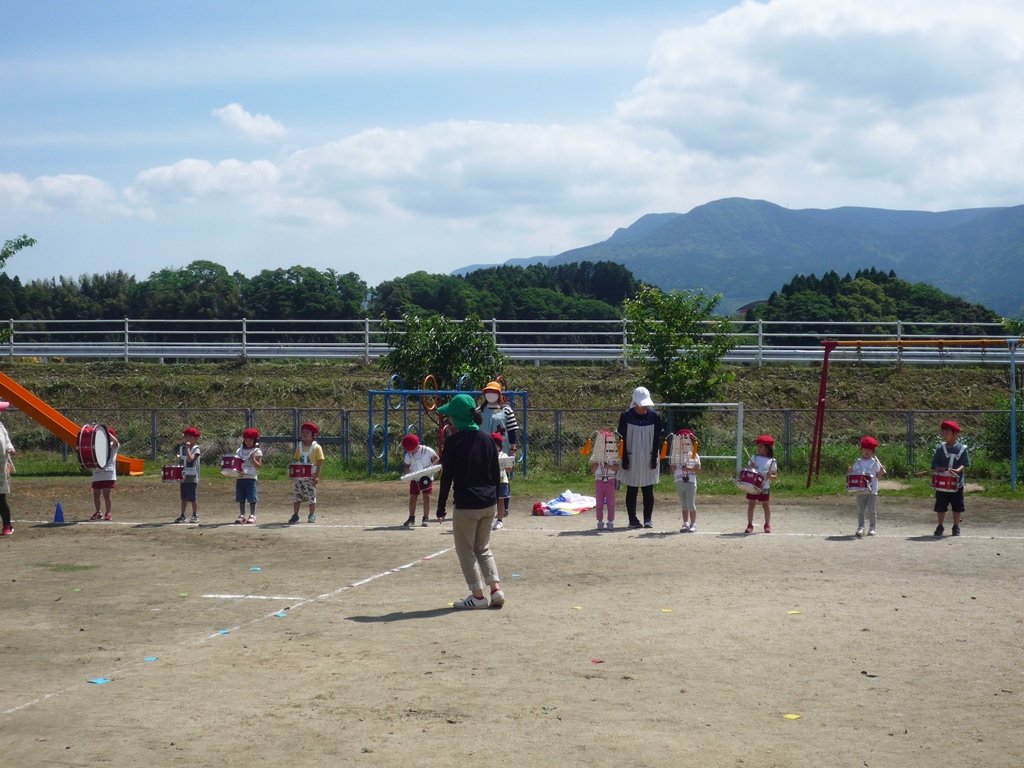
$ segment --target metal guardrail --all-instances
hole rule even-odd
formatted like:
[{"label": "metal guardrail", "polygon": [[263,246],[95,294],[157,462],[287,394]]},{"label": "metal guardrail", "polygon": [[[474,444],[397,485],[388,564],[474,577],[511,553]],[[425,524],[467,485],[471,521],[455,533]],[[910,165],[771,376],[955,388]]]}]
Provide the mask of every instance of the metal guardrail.
[{"label": "metal guardrail", "polygon": [[[8,358],[65,359],[97,358],[120,359],[357,359],[369,362],[387,354],[390,348],[384,343],[380,320],[295,321],[249,320],[125,320],[8,320],[10,336],[4,352]],[[898,346],[903,341],[959,339],[997,342],[1005,340],[1001,324],[903,323],[829,323],[766,321],[730,321],[738,344],[725,358],[726,363],[766,364],[819,362],[823,356],[820,340],[828,339],[893,342],[891,347],[842,347],[832,352],[832,361],[886,364],[1010,364],[1009,346],[983,348]],[[627,362],[629,323],[625,320],[526,321],[490,319],[483,324],[503,354],[518,362]],[[850,333],[824,333],[839,326]]]}]

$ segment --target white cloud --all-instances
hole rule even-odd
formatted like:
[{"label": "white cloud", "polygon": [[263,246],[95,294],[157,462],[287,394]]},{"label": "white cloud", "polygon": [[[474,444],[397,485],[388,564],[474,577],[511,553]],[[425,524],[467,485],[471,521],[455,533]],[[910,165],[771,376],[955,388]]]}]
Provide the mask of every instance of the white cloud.
[{"label": "white cloud", "polygon": [[823,205],[840,198],[845,183],[862,184],[856,202],[869,205],[903,204],[954,207],[986,198],[988,182],[1002,179],[997,188],[1005,195],[1007,176],[1020,180],[1018,169],[1024,156],[1024,135],[1017,129],[1023,118],[1024,7],[1006,2],[893,0],[776,0],[765,5],[747,1],[701,25],[667,33],[657,43],[645,78],[617,106],[617,115],[625,124],[662,130],[676,138],[684,149],[705,154],[721,173],[741,186],[757,177],[754,168],[775,169],[764,181],[765,197],[804,185],[796,200],[805,205]]},{"label": "white cloud", "polygon": [[238,103],[231,103],[224,107],[212,111],[213,115],[220,118],[225,125],[239,133],[248,140],[258,143],[266,143],[272,140],[284,137],[288,132],[284,126],[267,115],[261,114],[253,115],[248,112]]},{"label": "white cloud", "polygon": [[106,182],[91,176],[76,174],[63,174],[38,177],[30,180],[17,173],[5,174],[0,173],[0,206],[32,213],[53,213],[72,210],[91,212],[107,212],[125,216],[139,215],[148,216],[149,212],[143,208],[133,207],[122,202],[116,190]]}]

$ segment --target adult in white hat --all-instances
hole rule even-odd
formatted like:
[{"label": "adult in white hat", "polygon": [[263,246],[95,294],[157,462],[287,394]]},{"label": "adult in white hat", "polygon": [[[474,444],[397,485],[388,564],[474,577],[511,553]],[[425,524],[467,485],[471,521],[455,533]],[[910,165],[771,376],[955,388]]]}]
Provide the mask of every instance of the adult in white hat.
[{"label": "adult in white hat", "polygon": [[[13,467],[10,457],[16,452],[4,425],[0,422],[0,460],[4,461],[5,466],[0,475],[0,519],[2,519],[2,529],[0,529],[0,535],[7,536],[14,534],[11,522],[11,514],[6,495],[10,492],[10,473]],[[11,404],[5,401],[0,401],[0,412],[5,411]]]},{"label": "adult in white hat", "polygon": [[663,429],[661,417],[652,407],[654,403],[648,389],[641,386],[634,389],[630,408],[620,414],[618,430],[624,446],[622,461],[616,477],[627,487],[625,499],[630,528],[641,528],[641,523],[637,516],[636,504],[638,489],[643,493],[643,528],[653,528],[654,486],[659,482],[659,452],[662,440]]}]

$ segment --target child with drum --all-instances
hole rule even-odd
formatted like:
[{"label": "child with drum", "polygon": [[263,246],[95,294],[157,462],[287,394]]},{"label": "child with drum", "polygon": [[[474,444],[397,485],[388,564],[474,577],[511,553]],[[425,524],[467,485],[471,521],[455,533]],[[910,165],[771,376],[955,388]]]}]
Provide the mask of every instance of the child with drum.
[{"label": "child with drum", "polygon": [[683,521],[679,532],[697,532],[696,517],[696,497],[697,475],[701,470],[701,461],[697,452],[699,444],[694,433],[688,429],[681,429],[672,438],[671,462],[677,494],[681,504]]},{"label": "child with drum", "polygon": [[[106,428],[110,443],[110,448],[107,462],[101,467],[93,470],[92,483],[95,511],[90,520],[97,521],[102,519],[108,521],[112,521],[112,491],[116,486],[116,459],[119,445],[114,428]],[[101,514],[101,497],[104,504],[105,514]]]},{"label": "child with drum", "polygon": [[865,516],[869,525],[868,536],[876,536],[877,516],[876,505],[878,493],[878,477],[887,472],[875,454],[879,444],[877,440],[869,435],[860,439],[861,456],[848,469],[847,491],[856,494],[858,513],[858,527],[855,535],[859,538],[863,537],[865,532]]},{"label": "child with drum", "polygon": [[[235,499],[239,506],[240,513],[235,522],[239,524],[247,523],[252,524],[256,523],[256,507],[258,500],[257,476],[258,470],[262,465],[263,455],[258,441],[260,436],[259,430],[253,428],[247,428],[242,432],[243,444],[234,454],[242,460],[241,475],[236,481]],[[246,518],[245,509],[246,503],[249,503],[249,514]]]},{"label": "child with drum", "polygon": [[200,436],[200,431],[196,428],[191,426],[184,429],[183,434],[184,443],[178,449],[178,463],[182,468],[182,479],[180,485],[180,514],[175,523],[181,524],[186,522],[186,505],[191,504],[192,513],[190,523],[199,523],[197,493],[199,479],[200,459],[201,450],[196,441]]},{"label": "child with drum", "polygon": [[[404,464],[404,474],[408,474],[426,469],[432,466],[437,466],[440,471],[440,457],[431,447],[421,444],[417,434],[406,434],[402,440],[402,446],[405,451]],[[430,509],[430,499],[433,488],[433,474],[427,474],[421,477],[410,480],[409,493],[409,515],[403,526],[410,527],[415,524],[415,515],[418,496],[422,498],[423,514],[421,526],[427,528]]]},{"label": "child with drum", "polygon": [[504,430],[500,428],[491,434],[498,450],[500,475],[497,494],[496,517],[491,530],[501,530],[504,526],[503,520],[507,513],[508,504],[510,499],[510,482],[509,471],[513,464],[513,460],[502,448],[505,438]]},{"label": "child with drum", "polygon": [[946,420],[941,423],[940,430],[942,442],[936,450],[931,463],[932,475],[932,486],[935,491],[935,503],[934,510],[937,515],[937,526],[933,535],[940,538],[944,533],[944,520],[946,511],[952,506],[954,524],[952,528],[952,536],[961,536],[960,526],[965,509],[964,500],[964,471],[970,464],[967,446],[957,440],[961,429],[956,421]]},{"label": "child with drum", "polygon": [[771,481],[777,479],[777,464],[774,458],[774,438],[769,435],[761,435],[755,439],[756,455],[750,458],[749,467],[753,469],[760,478],[760,486],[756,492],[749,492],[745,495],[748,502],[747,512],[748,522],[745,532],[749,534],[754,530],[753,521],[754,513],[757,503],[761,503],[764,513],[764,533],[771,533],[770,486]]},{"label": "child with drum", "polygon": [[319,428],[315,423],[306,422],[301,425],[300,434],[301,440],[295,451],[292,464],[289,468],[289,473],[294,482],[293,505],[293,514],[289,520],[289,524],[296,524],[300,521],[299,513],[302,503],[308,503],[309,511],[307,522],[312,523],[316,521],[315,513],[317,504],[316,489],[324,461],[323,448],[313,439],[319,434]]},{"label": "child with drum", "polygon": [[[620,442],[616,434],[605,430],[600,430],[588,441],[580,453],[590,456],[589,465],[595,477],[595,489],[597,530],[614,530],[616,486],[616,472],[620,464],[619,453]],[[604,506],[607,506],[607,524],[604,519]]]}]

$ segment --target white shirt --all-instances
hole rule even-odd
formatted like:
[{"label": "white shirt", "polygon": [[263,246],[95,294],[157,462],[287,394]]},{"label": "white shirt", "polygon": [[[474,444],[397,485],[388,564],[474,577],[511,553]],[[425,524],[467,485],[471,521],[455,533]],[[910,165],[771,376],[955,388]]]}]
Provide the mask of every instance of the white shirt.
[{"label": "white shirt", "polygon": [[874,456],[869,459],[859,458],[852,464],[851,474],[869,475],[871,478],[869,488],[871,494],[877,495],[878,491],[878,475],[881,469],[881,462]]}]

